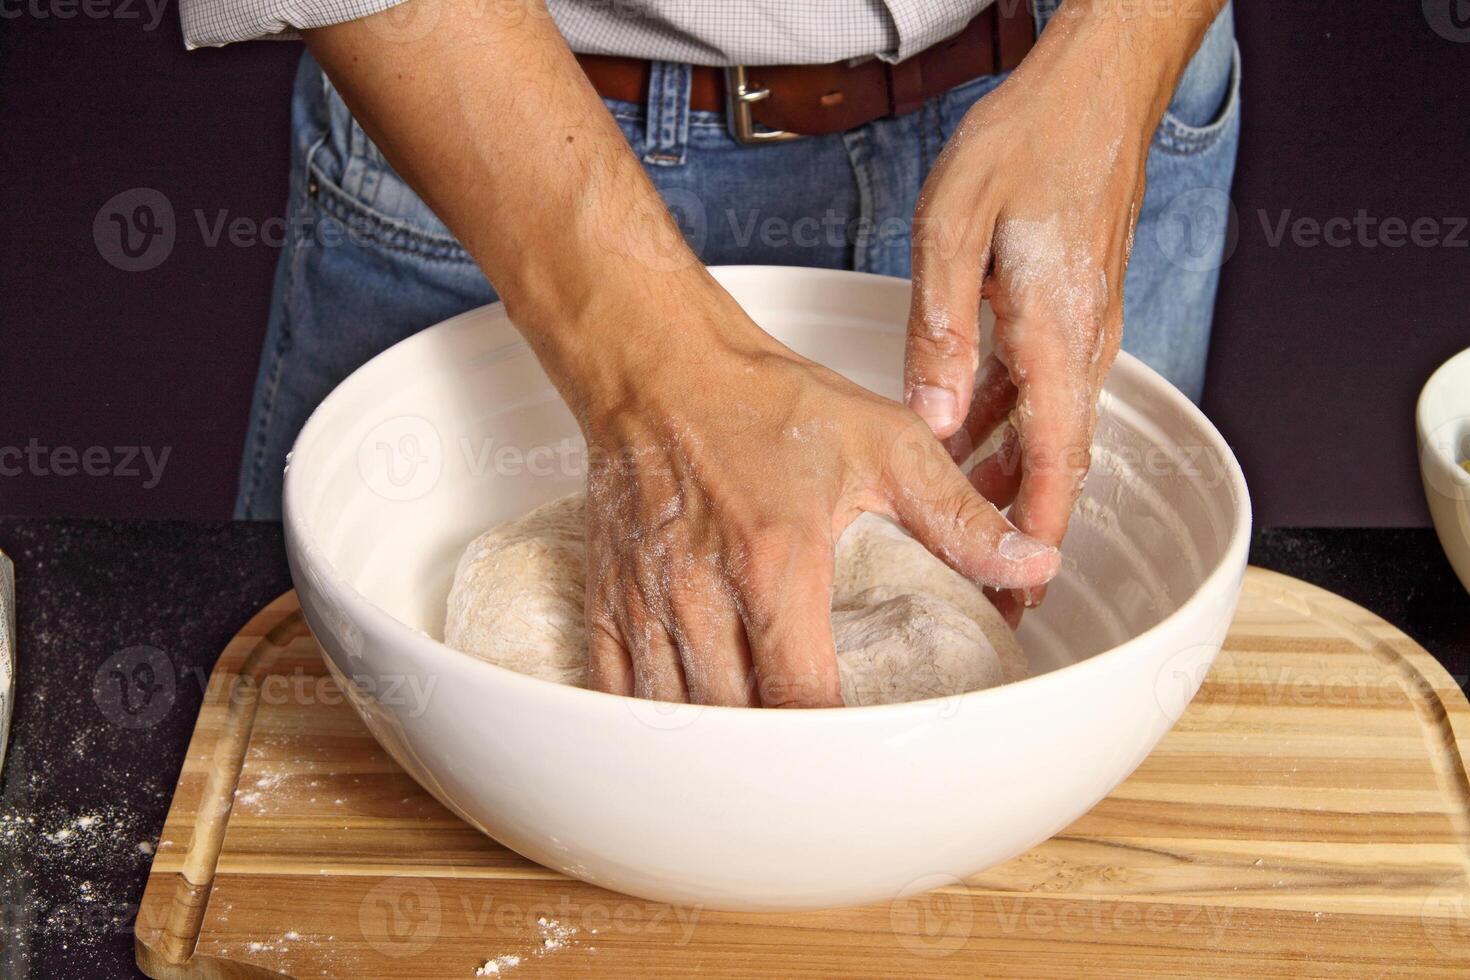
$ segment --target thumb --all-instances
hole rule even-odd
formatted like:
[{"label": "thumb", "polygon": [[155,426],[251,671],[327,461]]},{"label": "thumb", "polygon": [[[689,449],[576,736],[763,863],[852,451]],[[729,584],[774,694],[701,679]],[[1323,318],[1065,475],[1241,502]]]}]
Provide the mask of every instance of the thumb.
[{"label": "thumb", "polygon": [[889,502],[893,515],[921,544],[956,571],[978,585],[994,588],[1037,588],[1053,578],[1061,566],[1058,549],[1020,530],[1006,519],[969,481],[935,439],[906,438],[906,451],[896,454],[889,475]]},{"label": "thumb", "polygon": [[987,252],[987,242],[975,242],[973,227],[955,226],[937,217],[929,207],[916,214],[913,244],[913,286],[905,349],[904,400],[941,439],[957,431],[969,412],[978,360],[980,295],[985,263],[976,259]]}]

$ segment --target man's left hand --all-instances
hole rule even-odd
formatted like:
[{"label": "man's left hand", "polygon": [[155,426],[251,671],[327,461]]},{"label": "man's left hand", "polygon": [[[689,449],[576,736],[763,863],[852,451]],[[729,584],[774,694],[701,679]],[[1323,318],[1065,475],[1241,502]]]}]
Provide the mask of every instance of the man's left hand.
[{"label": "man's left hand", "polygon": [[[1015,501],[1009,516],[1018,528],[1052,545],[1060,545],[1088,468],[1100,389],[1119,348],[1123,324],[1123,282],[1144,190],[1147,147],[1180,74],[1218,8],[1210,3],[1165,14],[1155,6],[1125,18],[1112,10],[1065,4],[1019,69],[968,112],[926,180],[916,212],[913,241],[913,295],[905,362],[905,400],[947,444],[959,463],[1003,425],[997,450],[971,470],[972,484],[999,507]],[[992,597],[1014,626],[1024,606],[1041,601],[1041,589]],[[979,325],[982,294],[997,317],[994,336],[983,352]]]}]

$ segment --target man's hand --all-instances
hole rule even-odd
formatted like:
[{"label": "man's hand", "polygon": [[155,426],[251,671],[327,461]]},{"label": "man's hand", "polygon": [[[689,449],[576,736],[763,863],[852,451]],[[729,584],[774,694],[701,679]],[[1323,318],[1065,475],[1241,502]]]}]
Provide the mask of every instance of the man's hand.
[{"label": "man's hand", "polygon": [[[998,89],[974,105],[948,144],[923,188],[915,219],[913,249],[914,288],[905,365],[905,398],[961,462],[1002,425],[998,448],[971,471],[972,484],[1000,507],[1014,501],[1010,516],[1018,528],[1059,546],[1088,467],[1100,388],[1119,348],[1122,332],[1124,275],[1144,189],[1147,148],[1180,74],[1222,3],[1172,9],[1130,6],[1131,18],[1105,4],[1065,4],[1020,67]],[[1043,590],[991,596],[1013,626],[1025,605],[1039,603]],[[982,293],[996,316],[995,335],[983,352],[978,321]]]},{"label": "man's hand", "polygon": [[586,353],[550,354],[545,360],[553,375],[596,380],[563,382],[589,441],[587,618],[590,640],[589,684],[599,689],[668,701],[794,707],[841,705],[830,619],[834,540],[861,511],[892,517],[960,573],[979,584],[1001,587],[1035,586],[1053,577],[1060,559],[1056,550],[1015,530],[969,483],[920,419],[903,406],[875,395],[780,345],[752,323],[721,289],[673,277],[670,295],[650,303],[607,310],[599,332],[639,320],[645,343],[633,351],[602,348],[598,372],[577,371],[574,362]]},{"label": "man's hand", "polygon": [[1037,587],[1056,574],[1057,550],[1017,531],[969,484],[919,417],[794,354],[761,331],[700,265],[538,0],[485,5],[469,0],[408,0],[408,22],[426,27],[405,33],[375,18],[406,16],[404,10],[308,32],[307,43],[370,136],[480,263],[582,427],[589,443],[587,605],[592,687],[647,697],[735,705],[820,706],[841,704],[829,621],[835,537],[863,510],[889,515],[960,573],[984,586]]}]

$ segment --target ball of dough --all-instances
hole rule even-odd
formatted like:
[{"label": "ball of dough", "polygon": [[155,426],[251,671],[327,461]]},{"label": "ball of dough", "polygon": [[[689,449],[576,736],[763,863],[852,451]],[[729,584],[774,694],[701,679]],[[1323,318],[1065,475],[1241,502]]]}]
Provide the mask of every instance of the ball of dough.
[{"label": "ball of dough", "polygon": [[849,706],[887,704],[949,695],[996,686],[1005,681],[999,656],[995,656],[980,625],[940,598],[924,593],[898,593],[877,587],[855,597],[850,608],[833,609],[832,620],[843,702]]},{"label": "ball of dough", "polygon": [[585,686],[587,645],[584,621],[585,559],[583,498],[579,493],[541,506],[521,519],[494,527],[471,543],[459,561],[448,601],[445,641],[449,646],[521,673],[565,684]]},{"label": "ball of dough", "polygon": [[[1019,679],[1028,673],[1025,658],[1009,628],[982,593],[890,522],[866,513],[853,522],[837,544],[832,619],[843,701],[850,706],[896,703],[959,694]],[[458,564],[447,604],[445,642],[451,647],[516,671],[554,682],[586,686],[587,646],[583,612],[585,582],[584,497],[579,492],[541,506],[524,517],[492,528],[469,545]]]}]

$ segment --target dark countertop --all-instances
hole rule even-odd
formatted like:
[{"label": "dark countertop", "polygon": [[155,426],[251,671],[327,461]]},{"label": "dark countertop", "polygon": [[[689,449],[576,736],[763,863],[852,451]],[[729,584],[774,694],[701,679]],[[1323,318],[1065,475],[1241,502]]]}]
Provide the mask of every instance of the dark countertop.
[{"label": "dark countertop", "polygon": [[[20,669],[9,757],[0,776],[0,977],[135,977],[131,925],[211,667],[227,641],[259,607],[290,587],[279,524],[0,519],[0,546],[16,563]],[[1407,632],[1438,658],[1463,688],[1470,673],[1470,604],[1429,530],[1277,530],[1256,532],[1251,562],[1316,583],[1367,607]],[[155,707],[146,718],[117,710],[117,668],[154,665]]]}]

